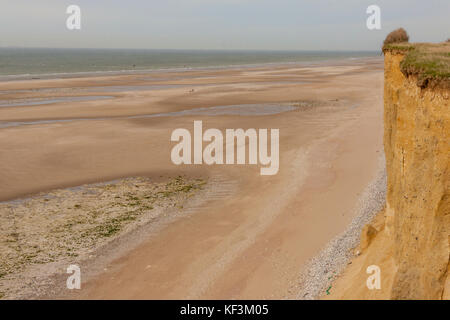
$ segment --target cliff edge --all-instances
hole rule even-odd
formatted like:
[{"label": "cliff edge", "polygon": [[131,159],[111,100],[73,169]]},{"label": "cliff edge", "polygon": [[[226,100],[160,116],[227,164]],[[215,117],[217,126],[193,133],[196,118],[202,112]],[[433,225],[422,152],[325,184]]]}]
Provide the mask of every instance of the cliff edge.
[{"label": "cliff edge", "polygon": [[[355,257],[349,265],[344,273],[332,286],[331,294],[324,298],[341,299],[450,299],[450,267],[449,263],[450,243],[450,113],[449,105],[450,87],[450,43],[434,44],[406,44],[387,45],[383,49],[385,56],[384,105],[384,143],[386,160],[387,180],[386,208],[378,214],[372,223],[363,229],[360,246],[355,249]],[[380,285],[374,288],[374,274],[379,273]]]}]

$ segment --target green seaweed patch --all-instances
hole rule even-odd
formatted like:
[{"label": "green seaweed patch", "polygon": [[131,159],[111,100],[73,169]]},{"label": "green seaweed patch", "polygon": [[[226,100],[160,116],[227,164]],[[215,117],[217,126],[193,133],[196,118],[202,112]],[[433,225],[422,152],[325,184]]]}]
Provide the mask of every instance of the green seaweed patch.
[{"label": "green seaweed patch", "polygon": [[[77,200],[66,199],[67,194],[57,190],[56,197],[45,196],[46,216],[51,223],[47,223],[43,220],[37,222],[44,223],[41,228],[33,228],[31,233],[4,231],[0,236],[4,245],[0,252],[5,258],[0,260],[0,280],[7,275],[18,273],[29,265],[53,262],[63,257],[77,257],[82,255],[83,249],[89,248],[93,249],[104,241],[120,234],[130,225],[155,207],[164,208],[176,206],[183,209],[183,201],[194,195],[196,190],[201,189],[207,182],[202,179],[190,179],[180,176],[163,183],[152,183],[147,179],[142,178],[122,180],[114,184],[102,187],[94,186],[85,188],[86,192],[69,194]],[[25,203],[19,208],[25,215],[30,212],[40,212],[42,199],[36,202]],[[61,200],[64,205],[65,218],[59,218],[60,212],[59,205]],[[31,214],[29,219],[35,219],[43,216]],[[148,221],[153,221],[157,217],[150,217]],[[100,187],[103,191],[97,192]]]},{"label": "green seaweed patch", "polygon": [[137,219],[138,214],[134,212],[126,213],[114,218],[110,219],[103,223],[87,230],[87,231],[83,233],[83,236],[88,236],[96,238],[99,237],[110,237],[116,234],[121,231],[124,225],[128,222],[133,221]]},{"label": "green seaweed patch", "polygon": [[329,295],[330,295],[330,291],[332,287],[331,284],[326,291],[326,294]]}]

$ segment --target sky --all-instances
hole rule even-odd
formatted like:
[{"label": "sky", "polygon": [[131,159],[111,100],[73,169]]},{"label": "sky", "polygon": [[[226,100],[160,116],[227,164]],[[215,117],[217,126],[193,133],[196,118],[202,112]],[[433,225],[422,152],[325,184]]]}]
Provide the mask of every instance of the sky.
[{"label": "sky", "polygon": [[[450,38],[450,0],[260,0],[53,0],[0,0],[0,47],[116,48],[188,49],[280,50],[379,50],[383,40],[390,31],[399,27],[406,28],[412,42],[439,42]],[[66,10],[69,5],[78,5],[81,9],[81,30],[68,30],[66,26],[67,15]],[[368,30],[366,23],[368,16],[366,10],[369,5],[378,5],[381,10],[381,30]]]}]

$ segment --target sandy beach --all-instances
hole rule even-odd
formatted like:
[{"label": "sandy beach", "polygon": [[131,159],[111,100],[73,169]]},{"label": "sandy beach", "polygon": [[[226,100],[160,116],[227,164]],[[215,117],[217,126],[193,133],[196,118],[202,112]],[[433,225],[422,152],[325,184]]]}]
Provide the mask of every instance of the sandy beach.
[{"label": "sandy beach", "polygon": [[[0,291],[4,297],[95,299],[288,299],[318,298],[326,293],[327,283],[349,258],[349,251],[359,235],[361,223],[351,229],[350,242],[333,253],[331,260],[340,260],[337,264],[315,265],[324,276],[317,277],[317,270],[306,270],[311,277],[305,280],[305,267],[334,239],[349,230],[352,221],[372,217],[384,202],[384,165],[379,163],[383,153],[383,62],[381,57],[319,63],[314,65],[289,64],[223,69],[207,69],[56,79],[17,80],[0,82],[0,221],[15,220],[14,206],[25,206],[30,196],[40,205],[28,204],[34,215],[53,210],[66,212],[68,206],[56,206],[62,202],[41,203],[49,194],[67,192],[66,197],[75,197],[69,188],[124,179],[149,179],[146,187],[157,192],[166,184],[179,176],[185,177],[182,187],[197,179],[205,183],[197,195],[184,198],[175,206],[160,202],[161,213],[133,227],[123,228],[107,241],[91,245],[77,255],[37,265],[31,263],[0,278]],[[202,120],[204,128],[216,128],[224,132],[228,128],[278,128],[280,133],[280,165],[277,175],[262,176],[257,165],[173,165],[170,155],[174,143],[170,141],[171,133],[178,128],[193,129],[194,120]],[[82,290],[66,290],[67,264],[79,264],[82,272]],[[0,228],[0,247],[11,248],[11,238]],[[77,202],[70,203],[71,212],[76,215],[75,205],[96,201],[76,195]],[[25,230],[14,239],[19,249],[29,241]],[[103,195],[107,204],[118,192]],[[375,200],[367,196],[367,192],[378,195]]]}]

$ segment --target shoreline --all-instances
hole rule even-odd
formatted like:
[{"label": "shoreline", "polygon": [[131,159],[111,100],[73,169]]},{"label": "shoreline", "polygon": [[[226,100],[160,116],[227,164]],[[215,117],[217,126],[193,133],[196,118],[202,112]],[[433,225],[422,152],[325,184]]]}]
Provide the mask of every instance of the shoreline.
[{"label": "shoreline", "polygon": [[78,78],[85,78],[111,76],[119,76],[147,74],[162,73],[172,73],[198,71],[240,70],[271,67],[278,68],[276,67],[297,66],[302,67],[322,65],[332,64],[340,62],[344,62],[373,59],[379,59],[377,54],[360,57],[346,57],[317,60],[301,61],[279,62],[267,62],[251,64],[241,64],[219,65],[205,66],[183,67],[168,67],[144,69],[127,69],[117,70],[95,71],[66,72],[46,73],[20,74],[0,74],[0,82],[37,80],[59,80]]},{"label": "shoreline", "polygon": [[300,285],[301,289],[297,296],[301,300],[319,300],[324,296],[329,295],[333,289],[332,284],[342,273],[354,257],[360,254],[354,251],[360,243],[362,233],[364,226],[371,222],[375,217],[385,206],[386,187],[387,181],[385,161],[384,155],[379,157],[379,167],[376,174],[371,182],[367,185],[354,208],[356,214],[351,223],[347,226],[346,230],[328,242],[326,246],[315,256],[306,263],[300,277]]}]

